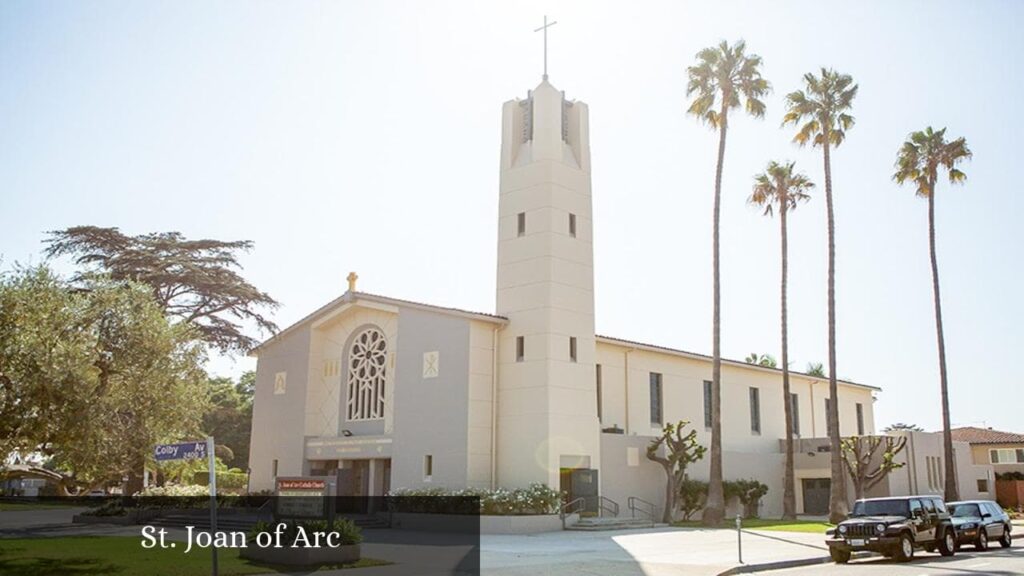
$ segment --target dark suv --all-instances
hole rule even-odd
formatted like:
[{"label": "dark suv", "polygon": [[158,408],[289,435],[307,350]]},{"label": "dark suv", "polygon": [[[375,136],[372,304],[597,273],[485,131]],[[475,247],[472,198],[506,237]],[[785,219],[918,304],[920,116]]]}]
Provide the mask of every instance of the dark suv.
[{"label": "dark suv", "polygon": [[832,559],[837,563],[847,563],[854,551],[872,551],[904,562],[912,559],[917,548],[931,552],[937,549],[944,556],[951,556],[955,553],[957,535],[952,524],[950,515],[941,497],[935,496],[906,496],[857,500],[848,519],[829,531],[827,541]]}]

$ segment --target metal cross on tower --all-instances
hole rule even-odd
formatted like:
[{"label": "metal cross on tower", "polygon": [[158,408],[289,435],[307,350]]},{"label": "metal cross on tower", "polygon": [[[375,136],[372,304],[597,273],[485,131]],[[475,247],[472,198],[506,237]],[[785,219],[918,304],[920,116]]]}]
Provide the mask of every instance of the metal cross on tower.
[{"label": "metal cross on tower", "polygon": [[548,23],[546,14],[544,17],[544,25],[541,27],[534,30],[534,32],[543,31],[544,43],[543,42],[544,50],[544,65],[543,80],[548,80],[547,67],[547,29],[553,25],[557,24],[557,21],[553,21]]}]

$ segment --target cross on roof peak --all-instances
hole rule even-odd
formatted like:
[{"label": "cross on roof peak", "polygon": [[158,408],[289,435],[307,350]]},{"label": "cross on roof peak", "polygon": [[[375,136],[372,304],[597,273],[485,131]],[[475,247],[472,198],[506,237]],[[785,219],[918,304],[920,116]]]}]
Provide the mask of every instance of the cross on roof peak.
[{"label": "cross on roof peak", "polygon": [[547,67],[547,29],[557,23],[557,21],[548,22],[546,14],[544,17],[544,24],[540,27],[534,30],[534,32],[543,31],[543,44],[544,48],[543,63],[544,65],[542,78],[545,82],[548,78]]}]

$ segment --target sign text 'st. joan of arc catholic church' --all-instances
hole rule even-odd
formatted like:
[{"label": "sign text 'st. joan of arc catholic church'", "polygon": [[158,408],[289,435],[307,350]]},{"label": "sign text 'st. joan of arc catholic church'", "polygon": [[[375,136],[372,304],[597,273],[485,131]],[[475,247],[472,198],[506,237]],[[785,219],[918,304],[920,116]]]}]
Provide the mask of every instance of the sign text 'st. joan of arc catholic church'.
[{"label": "sign text 'st. joan of arc catholic church'", "polygon": [[[251,490],[272,489],[277,476],[337,476],[339,494],[375,496],[397,488],[516,488],[539,482],[568,492],[571,498],[601,495],[623,504],[632,495],[662,506],[665,482],[663,469],[645,458],[645,447],[665,423],[688,419],[697,430],[701,444],[710,445],[710,358],[701,354],[595,335],[593,223],[588,106],[577,100],[569,100],[545,78],[526,98],[509,101],[502,106],[496,311],[492,314],[441,307],[356,291],[356,276],[350,274],[348,291],[259,346],[251,451]],[[724,465],[728,478],[756,478],[770,486],[762,514],[781,515],[784,423],[780,371],[724,359],[722,392]],[[791,385],[798,435],[807,438],[825,438],[828,381],[794,372]],[[840,424],[843,435],[874,433],[873,390],[871,386],[840,382]],[[800,491],[830,477],[827,454],[797,469],[798,512],[811,512],[815,496]],[[691,477],[707,479],[707,460],[691,466]]]}]

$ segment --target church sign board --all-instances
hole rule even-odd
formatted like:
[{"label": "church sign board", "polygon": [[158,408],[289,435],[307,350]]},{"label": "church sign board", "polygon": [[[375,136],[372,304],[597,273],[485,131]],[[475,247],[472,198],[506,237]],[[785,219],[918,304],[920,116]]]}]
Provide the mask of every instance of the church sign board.
[{"label": "church sign board", "polygon": [[327,518],[326,504],[329,497],[327,481],[323,478],[309,477],[276,478],[275,516],[279,518]]}]

